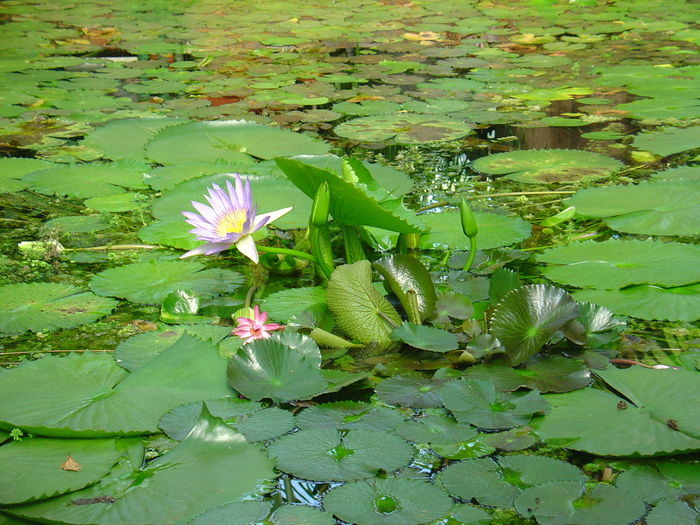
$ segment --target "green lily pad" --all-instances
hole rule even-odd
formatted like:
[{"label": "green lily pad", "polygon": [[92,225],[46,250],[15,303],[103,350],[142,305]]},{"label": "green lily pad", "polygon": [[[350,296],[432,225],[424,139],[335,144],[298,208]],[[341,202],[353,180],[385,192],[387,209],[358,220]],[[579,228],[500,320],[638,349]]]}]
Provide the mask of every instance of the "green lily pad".
[{"label": "green lily pad", "polygon": [[339,430],[369,430],[392,431],[405,419],[399,411],[385,407],[372,405],[368,403],[348,401],[338,401],[307,408],[297,415],[297,425],[301,430],[324,428],[333,428]]},{"label": "green lily pad", "polygon": [[119,193],[113,195],[97,197],[85,200],[83,204],[90,209],[102,212],[122,212],[134,210],[146,206],[145,196],[140,194],[132,193]]},{"label": "green lily pad", "polygon": [[168,294],[178,289],[189,289],[198,294],[209,297],[235,291],[243,280],[241,274],[233,271],[213,268],[207,269],[200,263],[185,261],[149,261],[151,262],[129,264],[106,270],[94,276],[90,283],[91,289],[99,295],[121,297],[133,302],[139,303],[160,304]]},{"label": "green lily pad", "polygon": [[603,178],[618,170],[622,167],[622,163],[615,159],[587,151],[575,150],[549,149],[551,150],[522,150],[491,155],[477,159],[472,165],[475,170],[491,175],[506,175],[506,177],[520,182],[537,184],[558,182],[587,181]]},{"label": "green lily pad", "polygon": [[180,162],[205,161],[209,162],[221,160],[229,162],[246,161],[248,155],[264,159],[305,154],[325,154],[329,148],[325,143],[309,136],[243,120],[231,120],[227,121],[213,121],[191,122],[165,128],[155,135],[146,145],[146,154],[151,160],[165,165],[176,164]]},{"label": "green lily pad", "polygon": [[494,310],[491,320],[491,333],[498,338],[505,347],[507,359],[512,366],[518,365],[537,352],[567,323],[579,315],[577,304],[571,296],[563,290],[549,285],[539,284],[522,286],[506,294]]},{"label": "green lily pad", "polygon": [[270,319],[286,323],[295,315],[304,310],[318,304],[325,304],[326,298],[326,292],[325,288],[319,286],[317,287],[306,287],[281,290],[268,295],[263,301],[261,305],[261,309],[269,314]]},{"label": "green lily pad", "polygon": [[274,334],[266,339],[259,339],[245,345],[230,359],[227,372],[229,384],[247,398],[255,400],[270,398],[276,401],[287,401],[311,398],[322,392],[327,384],[320,371],[321,352],[311,338],[292,332],[281,334]]},{"label": "green lily pad", "polygon": [[4,299],[0,305],[0,333],[5,335],[21,333],[28,330],[35,332],[69,328],[94,321],[110,313],[117,304],[116,300],[99,297],[90,292],[85,292],[76,286],[54,283],[23,283],[0,286],[0,293]]},{"label": "green lily pad", "polygon": [[185,162],[172,165],[158,167],[151,170],[144,175],[145,182],[152,188],[159,191],[172,189],[179,184],[190,180],[209,175],[224,173],[241,173],[251,169],[253,160],[251,158],[250,161],[233,163],[221,161],[209,162]]},{"label": "green lily pad", "polygon": [[639,464],[621,473],[616,479],[616,486],[638,495],[645,503],[656,504],[664,500],[671,500],[697,494],[700,489],[700,465],[668,461],[659,461],[653,464]]},{"label": "green lily pad", "polygon": [[692,126],[687,128],[677,128],[667,127],[660,130],[647,133],[643,133],[636,136],[633,142],[633,146],[639,149],[645,150],[665,157],[666,156],[700,147],[700,126]]},{"label": "green lily pad", "polygon": [[350,337],[362,343],[391,343],[390,334],[394,327],[401,322],[399,315],[390,303],[372,286],[371,277],[371,267],[369,261],[363,260],[350,265],[344,265],[335,269],[329,281],[327,289],[327,304],[334,316],[339,329]]},{"label": "green lily pad", "polygon": [[620,288],[633,284],[653,284],[663,286],[677,286],[700,281],[700,265],[696,264],[700,257],[700,246],[671,242],[666,243],[650,239],[644,241],[632,240],[610,239],[602,242],[591,241],[553,248],[538,256],[538,261],[556,265],[543,269],[543,273],[549,278],[555,281],[580,287],[613,289]]},{"label": "green lily pad", "polygon": [[402,406],[421,408],[436,408],[442,406],[442,401],[438,394],[438,390],[447,380],[431,380],[423,376],[417,375],[398,375],[383,380],[376,388],[376,393],[379,398],[386,403]]},{"label": "green lily pad", "polygon": [[45,194],[80,198],[103,197],[123,192],[124,188],[131,189],[147,188],[142,178],[146,166],[138,163],[124,161],[117,163],[99,163],[64,165],[30,173],[22,179],[28,183],[30,189]]},{"label": "green lily pad", "polygon": [[445,330],[429,326],[418,325],[405,321],[390,333],[391,340],[401,341],[415,348],[441,353],[456,350],[459,345],[456,335]]},{"label": "green lily pad", "polygon": [[451,495],[466,500],[476,499],[480,504],[511,508],[514,501],[525,489],[553,482],[568,482],[582,485],[586,478],[579,469],[568,463],[543,456],[525,455],[496,457],[497,462],[489,458],[470,459],[450,465],[438,475],[438,479]]},{"label": "green lily pad", "polygon": [[[393,195],[378,185],[370,175],[362,180],[350,182],[330,171],[318,168],[295,159],[277,159],[276,163],[286,175],[304,194],[313,199],[318,189],[324,182],[328,184],[331,196],[330,213],[334,219],[342,224],[364,226],[372,226],[398,232],[415,233],[424,229],[419,219],[405,208]],[[355,172],[365,167],[358,163]]]},{"label": "green lily pad", "polygon": [[[540,420],[535,427],[538,435],[544,440],[558,443],[570,448],[600,455],[625,456],[647,456],[661,454],[672,454],[700,449],[700,409],[695,401],[698,379],[698,374],[684,370],[652,370],[637,367],[624,370],[610,368],[595,373],[622,395],[591,388],[563,394],[550,394],[545,396],[552,407],[551,413]],[[630,433],[629,428],[636,428],[638,432]]]},{"label": "green lily pad", "polygon": [[401,254],[397,254],[384,257],[374,262],[373,267],[385,278],[385,288],[396,296],[407,313],[410,320],[419,324],[432,315],[435,306],[436,298],[435,288],[428,270],[413,256]]},{"label": "green lily pad", "polygon": [[189,525],[247,525],[263,521],[270,511],[271,503],[264,501],[244,501],[242,502],[230,503],[208,509],[194,518]]},{"label": "green lily pad", "polygon": [[696,525],[700,519],[700,512],[681,501],[662,501],[653,509],[649,513],[645,519],[647,525],[665,525],[671,523],[675,525]]},{"label": "green lily pad", "polygon": [[572,523],[583,525],[595,525],[602,523],[613,525],[626,525],[635,521],[645,513],[646,509],[640,498],[634,494],[609,485],[598,484],[586,492],[582,483],[562,481],[526,488],[515,502],[516,510],[524,516],[536,518],[538,523],[545,525],[566,525]]},{"label": "green lily pad", "polygon": [[585,387],[591,382],[590,372],[576,361],[559,356],[534,356],[525,361],[525,368],[514,368],[497,363],[479,364],[468,368],[464,373],[465,378],[476,379],[492,383],[497,391],[514,391],[522,387],[539,390],[541,392],[566,392]]},{"label": "green lily pad", "polygon": [[580,301],[587,301],[605,306],[615,313],[651,320],[694,321],[700,318],[700,283],[690,285],[666,288],[650,285],[637,285],[618,290],[582,290],[574,293],[574,297]]},{"label": "green lily pad", "polygon": [[84,146],[100,152],[102,157],[112,160],[119,160],[130,159],[146,163],[145,150],[146,143],[158,132],[166,127],[182,123],[187,120],[180,118],[128,118],[108,122],[92,131],[87,135],[81,143]]},{"label": "green lily pad", "polygon": [[446,445],[468,441],[474,439],[478,433],[474,427],[459,424],[451,418],[440,415],[428,415],[415,421],[408,421],[401,424],[396,428],[396,433],[405,439],[416,443],[441,444]]},{"label": "green lily pad", "polygon": [[[248,444],[242,436],[203,410],[201,417],[186,439],[169,452],[150,462],[143,469],[104,479],[101,483],[86,489],[36,504],[13,507],[13,513],[21,517],[67,523],[93,523],[101,525],[115,525],[127,522],[136,525],[155,523],[185,524],[208,509],[238,500],[260,491],[260,485],[276,478],[271,463],[255,445]],[[71,502],[87,500],[109,494],[110,504],[76,504]],[[230,473],[235,471],[236,475],[233,480]]]},{"label": "green lily pad", "polygon": [[681,166],[652,174],[652,178],[656,179],[671,180],[700,180],[700,166]]},{"label": "green lily pad", "polygon": [[7,193],[20,191],[27,187],[29,182],[21,180],[24,176],[35,171],[45,170],[55,165],[52,163],[44,160],[25,158],[0,158],[0,193]]},{"label": "green lily pad", "polygon": [[625,137],[625,134],[613,131],[597,131],[595,132],[590,132],[581,134],[581,137],[585,139],[591,140],[612,141],[621,139]]},{"label": "green lily pad", "polygon": [[[528,238],[531,233],[530,224],[516,216],[509,216],[486,212],[475,212],[474,217],[478,226],[477,246],[479,250],[491,249],[516,243]],[[469,248],[469,240],[462,231],[460,213],[455,210],[424,214],[420,216],[431,230],[421,236],[420,245],[422,249],[448,248],[452,249],[465,250]]]},{"label": "green lily pad", "polygon": [[696,220],[700,211],[700,181],[663,181],[661,182],[643,182],[635,185],[580,189],[569,201],[581,216],[604,218],[609,227],[615,230],[630,233],[656,235],[695,235],[700,233],[700,222]]},{"label": "green lily pad", "polygon": [[319,509],[307,505],[287,504],[277,508],[273,514],[269,517],[269,521],[273,524],[278,525],[335,525],[336,522],[332,515]]},{"label": "green lily pad", "polygon": [[[0,406],[0,424],[5,428],[21,428],[28,432],[57,437],[105,437],[117,435],[138,435],[158,432],[158,421],[165,412],[181,404],[224,396],[231,393],[225,382],[225,361],[218,356],[217,349],[210,343],[185,335],[179,341],[131,374],[117,365],[109,355],[84,353],[70,354],[66,357],[48,357],[35,361],[25,361],[22,365],[3,375],[0,381],[0,396],[13,395],[14,403]],[[32,387],[36,381],[41,381],[50,392],[50,397]]]},{"label": "green lily pad", "polygon": [[80,215],[78,216],[67,216],[55,218],[44,223],[44,227],[50,229],[57,229],[64,233],[84,233],[104,230],[109,228],[110,226],[101,215]]},{"label": "green lily pad", "polygon": [[454,414],[458,422],[466,424],[471,424],[483,429],[508,429],[527,424],[533,414],[547,412],[549,408],[547,403],[536,390],[525,393],[510,393],[496,392],[493,385],[488,382],[475,379],[461,379],[448,382],[440,388],[439,394],[443,401],[444,406]]},{"label": "green lily pad", "polygon": [[[96,482],[109,473],[128,447],[142,447],[140,439],[131,439],[120,441],[113,439],[72,439],[26,438],[21,441],[14,441],[0,448],[0,467],[5,473],[13,472],[12,476],[5,476],[0,482],[0,503],[5,504],[18,504],[52,497],[81,489]],[[77,465],[64,465],[69,458]]]},{"label": "green lily pad", "polygon": [[397,103],[384,100],[366,100],[359,103],[345,102],[338,103],[333,106],[333,111],[346,115],[357,116],[368,116],[384,114],[396,113],[401,110],[401,105]]},{"label": "green lily pad", "polygon": [[359,118],[337,125],[334,130],[335,134],[341,137],[362,142],[378,142],[391,141],[401,144],[416,144],[447,141],[459,139],[469,134],[472,129],[467,123],[444,116],[426,115],[377,115]]},{"label": "green lily pad", "polygon": [[408,464],[416,453],[413,447],[397,436],[383,431],[355,430],[343,432],[333,429],[316,429],[314,430],[303,430],[280,438],[271,444],[268,449],[269,456],[276,460],[276,467],[280,470],[304,479],[322,481],[347,481],[374,477],[379,471],[392,472]]},{"label": "green lily pad", "polygon": [[323,498],[324,506],[327,510],[346,522],[379,525],[398,525],[428,523],[447,515],[452,507],[452,501],[443,490],[425,481],[410,479],[388,478],[354,482],[336,488],[327,493]]},{"label": "green lily pad", "polygon": [[532,434],[530,426],[529,427],[517,428],[502,432],[487,434],[483,437],[484,443],[495,448],[506,451],[515,451],[524,450],[536,444],[539,440]]}]

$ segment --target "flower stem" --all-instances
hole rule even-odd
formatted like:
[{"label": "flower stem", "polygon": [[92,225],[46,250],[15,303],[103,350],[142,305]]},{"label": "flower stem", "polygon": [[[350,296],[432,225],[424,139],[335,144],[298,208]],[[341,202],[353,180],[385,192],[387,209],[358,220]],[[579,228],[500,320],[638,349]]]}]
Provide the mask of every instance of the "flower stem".
[{"label": "flower stem", "polygon": [[308,253],[297,250],[277,247],[265,246],[258,245],[257,247],[258,251],[265,253],[273,253],[285,255],[289,255],[295,257],[308,260],[318,265],[316,258],[312,255]]},{"label": "flower stem", "polygon": [[468,257],[464,267],[464,271],[469,271],[474,260],[476,253],[476,236],[469,237],[470,243],[470,248]]}]

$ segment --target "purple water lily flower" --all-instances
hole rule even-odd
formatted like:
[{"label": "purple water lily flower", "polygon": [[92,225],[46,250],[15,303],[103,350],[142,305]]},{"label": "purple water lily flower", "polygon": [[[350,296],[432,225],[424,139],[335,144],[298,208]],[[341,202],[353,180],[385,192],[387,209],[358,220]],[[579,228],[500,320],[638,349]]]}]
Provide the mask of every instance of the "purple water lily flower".
[{"label": "purple water lily flower", "polygon": [[234,245],[243,255],[258,263],[258,253],[252,235],[256,231],[291,211],[292,207],[285,208],[261,215],[256,215],[256,208],[252,200],[249,179],[243,184],[239,175],[235,173],[235,186],[228,181],[226,182],[227,192],[216,184],[208,189],[209,195],[204,195],[210,206],[195,201],[191,203],[199,213],[183,212],[187,222],[195,227],[189,232],[196,235],[196,238],[208,242],[183,254],[181,258],[202,254],[209,255],[221,252]]}]

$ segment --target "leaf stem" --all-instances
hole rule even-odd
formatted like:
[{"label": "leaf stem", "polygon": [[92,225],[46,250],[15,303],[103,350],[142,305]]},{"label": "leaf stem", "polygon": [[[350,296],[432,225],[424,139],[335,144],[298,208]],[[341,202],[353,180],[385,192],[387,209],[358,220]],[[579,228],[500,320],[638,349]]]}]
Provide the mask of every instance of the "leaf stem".
[{"label": "leaf stem", "polygon": [[92,247],[74,248],[68,248],[63,250],[64,252],[83,251],[96,251],[119,250],[146,249],[155,249],[160,248],[160,246],[154,245],[130,244],[125,244],[121,245],[109,245]]},{"label": "leaf stem", "polygon": [[277,247],[265,246],[258,245],[257,247],[258,251],[265,253],[273,253],[285,255],[290,255],[298,258],[305,259],[317,264],[316,258],[312,255],[308,253],[297,250]]}]

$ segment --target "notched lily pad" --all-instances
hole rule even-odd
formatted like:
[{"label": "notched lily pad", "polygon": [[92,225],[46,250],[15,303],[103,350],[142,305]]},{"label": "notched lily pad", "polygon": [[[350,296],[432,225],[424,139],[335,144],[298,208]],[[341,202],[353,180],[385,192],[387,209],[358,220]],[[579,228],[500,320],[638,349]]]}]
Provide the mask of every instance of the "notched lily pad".
[{"label": "notched lily pad", "polygon": [[380,142],[392,140],[394,142],[402,144],[415,144],[455,140],[467,135],[471,132],[471,126],[464,122],[444,116],[424,115],[378,115],[359,118],[337,125],[334,131],[338,136],[362,142]]}]

